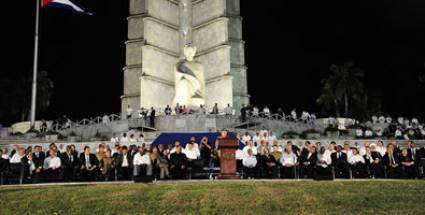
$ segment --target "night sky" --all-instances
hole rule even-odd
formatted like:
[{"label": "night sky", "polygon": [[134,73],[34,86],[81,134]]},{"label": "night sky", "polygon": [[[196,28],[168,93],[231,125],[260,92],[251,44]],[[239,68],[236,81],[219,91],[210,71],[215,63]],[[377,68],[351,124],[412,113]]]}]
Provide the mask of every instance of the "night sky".
[{"label": "night sky", "polygon": [[[293,108],[320,113],[320,108],[315,102],[321,91],[321,80],[329,74],[329,65],[351,59],[366,72],[365,81],[368,91],[383,99],[383,111],[387,114],[425,117],[425,83],[418,82],[418,76],[425,73],[425,0],[323,1],[271,1],[241,0],[246,59],[248,70],[248,86],[252,104],[260,105],[269,104],[272,108],[283,107],[286,113]],[[125,64],[125,45],[127,30],[128,0],[78,0],[94,16],[78,15],[60,9],[48,8],[42,10],[39,69],[48,71],[55,84],[54,93],[49,111],[39,117],[54,118],[65,113],[72,118],[92,117],[106,113],[118,113],[120,109],[120,97],[123,92],[123,68]],[[35,1],[8,1],[4,7],[17,10],[16,17],[3,21],[3,53],[1,77],[13,74],[17,71],[31,73],[32,68]]]}]

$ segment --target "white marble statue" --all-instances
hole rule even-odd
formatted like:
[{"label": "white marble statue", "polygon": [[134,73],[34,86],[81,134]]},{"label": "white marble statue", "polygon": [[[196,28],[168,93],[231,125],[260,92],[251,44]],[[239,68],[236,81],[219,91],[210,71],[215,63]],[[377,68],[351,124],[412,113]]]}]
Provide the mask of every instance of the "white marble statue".
[{"label": "white marble statue", "polygon": [[204,95],[205,97],[205,88],[204,69],[201,63],[198,62],[194,59],[197,49],[196,47],[187,44],[184,48],[184,54],[185,58],[176,64],[175,69],[175,95],[173,103],[175,104],[178,103],[181,105],[185,105],[192,109],[196,109],[205,104]]}]

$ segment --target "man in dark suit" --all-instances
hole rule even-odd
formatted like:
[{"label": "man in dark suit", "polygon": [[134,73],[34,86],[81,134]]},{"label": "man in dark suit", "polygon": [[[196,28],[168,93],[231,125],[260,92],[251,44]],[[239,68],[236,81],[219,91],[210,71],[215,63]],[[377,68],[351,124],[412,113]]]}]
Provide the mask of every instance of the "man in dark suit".
[{"label": "man in dark suit", "polygon": [[117,156],[116,164],[118,172],[118,179],[121,180],[131,180],[133,163],[131,155],[130,155],[127,147],[123,145],[122,149],[122,153]]},{"label": "man in dark suit", "polygon": [[276,178],[277,176],[277,164],[278,164],[274,156],[269,153],[269,149],[268,148],[264,148],[264,154],[260,156],[260,165],[262,176],[268,178]]},{"label": "man in dark suit", "polygon": [[420,177],[419,169],[420,167],[421,153],[419,149],[417,148],[416,147],[415,142],[411,140],[408,141],[408,146],[407,151],[408,149],[408,155],[415,163],[415,164],[412,168],[413,170],[411,171],[414,171],[415,177]]},{"label": "man in dark suit", "polygon": [[84,151],[80,156],[80,164],[81,176],[81,180],[86,181],[92,181],[96,180],[98,172],[99,163],[98,160],[94,154],[90,153],[90,149],[89,145],[84,147]]},{"label": "man in dark suit", "polygon": [[34,165],[33,176],[34,183],[37,183],[42,181],[43,179],[43,167],[45,156],[44,152],[42,150],[41,146],[36,146],[34,147],[34,151],[32,154],[32,161]]},{"label": "man in dark suit", "polygon": [[370,177],[379,178],[384,178],[385,176],[385,172],[383,164],[383,159],[380,153],[372,150],[369,146],[366,146],[365,149],[365,155],[363,156],[365,161],[365,165],[368,173]]},{"label": "man in dark suit", "polygon": [[186,155],[182,153],[182,147],[180,146],[176,146],[175,153],[172,153],[170,156],[170,166],[171,174],[173,179],[182,179],[184,176],[185,178],[187,167],[187,159]]},{"label": "man in dark suit", "polygon": [[74,151],[74,148],[70,145],[69,144],[66,148],[66,152],[63,153],[61,157],[63,173],[63,180],[66,181],[74,181],[77,179],[77,175],[80,168],[80,160],[79,160],[77,155]]},{"label": "man in dark suit", "polygon": [[6,176],[8,169],[9,164],[9,160],[2,157],[3,152],[0,148],[0,185],[4,184],[6,180],[5,176]]},{"label": "man in dark suit", "polygon": [[313,178],[314,174],[314,168],[316,164],[317,160],[317,157],[316,148],[310,144],[308,144],[304,149],[301,154],[300,157],[300,177],[301,179],[306,178]]},{"label": "man in dark suit", "polygon": [[348,162],[347,155],[346,153],[342,152],[342,146],[340,145],[339,144],[336,148],[336,152],[335,152],[331,154],[332,164],[334,165],[335,173],[335,178],[349,178],[349,166]]},{"label": "man in dark suit", "polygon": [[401,174],[400,170],[400,163],[395,151],[395,147],[393,144],[389,144],[387,147],[387,151],[383,158],[383,162],[386,167],[387,171],[387,178],[399,178]]}]

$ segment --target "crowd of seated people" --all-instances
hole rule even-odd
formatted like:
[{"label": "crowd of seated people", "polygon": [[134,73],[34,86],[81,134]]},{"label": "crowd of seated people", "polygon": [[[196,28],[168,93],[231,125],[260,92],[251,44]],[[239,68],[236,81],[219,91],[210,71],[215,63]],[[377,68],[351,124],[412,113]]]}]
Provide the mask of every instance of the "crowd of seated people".
[{"label": "crowd of seated people", "polygon": [[209,142],[207,137],[203,137],[198,144],[193,136],[184,148],[178,139],[174,144],[169,144],[167,148],[162,144],[148,148],[144,143],[139,146],[133,145],[122,145],[113,138],[111,140],[114,144],[100,144],[95,150],[86,145],[81,152],[77,151],[75,145],[67,145],[66,150],[62,152],[55,143],[50,144],[47,150],[43,150],[42,146],[23,148],[18,145],[9,153],[6,148],[0,149],[0,170],[2,178],[2,184],[13,183],[17,183],[20,179],[22,183],[62,182],[83,181],[99,181],[132,180],[138,177],[145,177],[153,179],[184,179],[188,178],[188,173],[196,167],[199,169],[210,168],[213,166],[219,166],[218,155],[212,144]]},{"label": "crowd of seated people", "polygon": [[[360,139],[363,138],[367,139],[376,138],[392,138],[408,140],[415,139],[425,139],[425,131],[424,124],[419,123],[418,119],[414,118],[410,120],[402,117],[400,117],[396,120],[394,120],[390,117],[386,117],[382,116],[378,117],[374,115],[371,120],[364,125],[366,126],[359,126],[356,130],[356,138]],[[389,125],[384,127],[379,127],[383,125]]]},{"label": "crowd of seated people", "polygon": [[[50,144],[46,151],[40,146],[23,148],[18,145],[9,153],[5,147],[0,152],[0,169],[2,184],[15,183],[19,180],[23,183],[88,181],[100,181],[131,180],[142,177],[153,179],[187,179],[189,174],[196,169],[203,171],[219,166],[219,151],[204,137],[198,142],[194,136],[183,146],[179,140],[167,146],[160,144],[149,148],[145,145],[123,145],[118,142],[111,144],[100,144],[95,150],[86,145],[79,153],[74,145],[68,145],[62,152],[55,143]],[[307,140],[303,146],[298,146],[289,141],[282,146],[275,138],[265,139],[269,135],[258,134],[258,139],[249,138],[247,133],[241,139],[245,145],[243,149],[237,150],[236,155],[238,171],[244,178],[283,178],[288,179],[301,178],[322,179],[345,178],[396,178],[411,179],[424,177],[425,148],[416,148],[414,141],[408,141],[407,147],[400,147],[396,139],[386,146],[381,140],[373,144],[365,143],[360,147],[351,145],[347,140],[342,146],[332,142],[325,147],[320,142],[312,143]]]},{"label": "crowd of seated people", "polygon": [[343,178],[394,178],[411,179],[424,177],[425,155],[425,148],[416,148],[414,141],[408,141],[407,147],[402,148],[397,140],[390,142],[387,146],[380,140],[373,144],[365,142],[363,146],[352,145],[348,140],[342,145],[338,145],[334,142],[329,143],[326,148],[319,142],[314,144],[308,141],[301,147],[293,144],[290,140],[283,146],[279,144],[277,140],[269,141],[264,138],[257,141],[254,137],[250,138],[249,134],[246,134],[240,139],[245,145],[243,149],[237,151],[238,166],[241,172],[244,172],[245,178],[283,178],[287,179],[300,178],[324,179]]}]

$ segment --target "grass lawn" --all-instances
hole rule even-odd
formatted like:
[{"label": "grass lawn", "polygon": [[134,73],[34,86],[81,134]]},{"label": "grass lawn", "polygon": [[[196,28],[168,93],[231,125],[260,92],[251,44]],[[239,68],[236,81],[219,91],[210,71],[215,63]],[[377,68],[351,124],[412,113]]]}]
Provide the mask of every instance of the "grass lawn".
[{"label": "grass lawn", "polygon": [[334,214],[425,214],[425,181],[329,181],[319,182],[315,181],[291,182],[203,182],[167,184],[136,184],[71,186],[12,188],[0,188],[0,214],[41,214],[45,215],[54,214],[218,214],[222,215],[229,214]]}]

